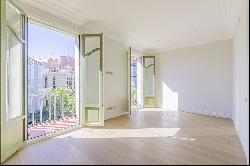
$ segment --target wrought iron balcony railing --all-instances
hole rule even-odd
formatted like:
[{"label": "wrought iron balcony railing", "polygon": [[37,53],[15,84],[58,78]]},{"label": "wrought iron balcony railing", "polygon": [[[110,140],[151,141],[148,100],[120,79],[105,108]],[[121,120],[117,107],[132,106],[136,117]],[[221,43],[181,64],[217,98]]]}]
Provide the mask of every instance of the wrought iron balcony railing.
[{"label": "wrought iron balcony railing", "polygon": [[39,95],[29,94],[28,113],[28,134],[29,138],[40,136],[52,131],[56,131],[58,129],[62,129],[76,125],[77,125],[78,121],[77,115],[75,107],[75,94],[73,90],[66,88],[59,88],[55,89],[52,89],[44,91],[41,91]]}]

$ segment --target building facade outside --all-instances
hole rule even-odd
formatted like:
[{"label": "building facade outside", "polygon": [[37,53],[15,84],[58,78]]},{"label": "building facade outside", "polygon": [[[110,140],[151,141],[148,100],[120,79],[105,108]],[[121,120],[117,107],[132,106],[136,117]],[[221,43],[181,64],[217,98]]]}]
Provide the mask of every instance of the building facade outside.
[{"label": "building facade outside", "polygon": [[49,89],[53,88],[66,87],[70,89],[75,89],[75,75],[72,68],[69,66],[65,66],[61,68],[52,68],[44,69],[43,80],[43,85],[44,89]]},{"label": "building facade outside", "polygon": [[[75,63],[74,61],[74,57],[65,56],[61,56],[60,59],[52,58],[48,59],[36,60],[33,58],[29,57],[28,62],[28,119],[29,125],[32,121],[32,110],[33,108],[34,112],[40,112],[42,96],[46,91],[53,89],[51,88],[66,88],[70,89],[74,91],[75,89],[75,74],[74,67]],[[43,105],[45,106],[46,104],[44,101]]]},{"label": "building facade outside", "polygon": [[28,111],[29,121],[32,114],[32,106],[34,109],[34,111],[38,111],[36,110],[40,108],[40,93],[43,88],[43,72],[44,72],[42,63],[30,57],[28,59]]}]

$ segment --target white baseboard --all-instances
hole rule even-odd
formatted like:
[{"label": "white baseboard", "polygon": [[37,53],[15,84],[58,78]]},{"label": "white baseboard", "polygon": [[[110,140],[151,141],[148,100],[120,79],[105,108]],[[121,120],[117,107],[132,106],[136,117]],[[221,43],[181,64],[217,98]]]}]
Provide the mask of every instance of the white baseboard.
[{"label": "white baseboard", "polygon": [[247,163],[245,164],[249,165],[249,154],[248,156],[249,151],[248,154],[246,148],[244,145],[242,141],[241,136],[239,131],[239,127],[234,119],[233,120],[233,121],[235,128],[237,134],[240,141],[241,146],[244,152],[245,156],[247,160]]},{"label": "white baseboard", "polygon": [[177,111],[191,113],[195,114],[204,115],[215,117],[225,118],[230,119],[232,119],[232,114],[222,113],[213,112],[203,111],[195,111],[191,110],[191,111],[189,110],[179,109],[175,107],[166,107],[162,106],[162,110],[167,111]]},{"label": "white baseboard", "polygon": [[195,114],[204,115],[215,117],[223,118],[232,119],[232,115],[231,114],[221,113],[212,112],[202,111],[192,111],[182,110],[178,110],[178,111],[191,113]]},{"label": "white baseboard", "polygon": [[128,114],[128,112],[122,111],[117,111],[113,110],[115,111],[111,110],[113,111],[105,111],[105,119],[103,120],[108,120],[114,118],[127,114]]},{"label": "white baseboard", "polygon": [[162,108],[163,110],[170,111],[177,111],[191,113],[195,114],[204,115],[215,117],[226,118],[228,119],[232,119],[232,114],[220,113],[213,112],[203,111],[196,111],[184,110],[173,108]]}]

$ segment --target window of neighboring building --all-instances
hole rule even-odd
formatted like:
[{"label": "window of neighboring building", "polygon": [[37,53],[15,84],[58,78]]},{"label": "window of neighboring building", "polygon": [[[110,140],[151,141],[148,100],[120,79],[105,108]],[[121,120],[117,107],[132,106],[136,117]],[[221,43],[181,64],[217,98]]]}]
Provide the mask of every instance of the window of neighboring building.
[{"label": "window of neighboring building", "polygon": [[44,87],[47,88],[48,84],[48,78],[49,77],[45,76],[45,82]]},{"label": "window of neighboring building", "polygon": [[69,77],[67,77],[67,81],[66,82],[68,88],[69,86]]},{"label": "window of neighboring building", "polygon": [[56,88],[56,78],[57,77],[53,76],[53,88]]}]

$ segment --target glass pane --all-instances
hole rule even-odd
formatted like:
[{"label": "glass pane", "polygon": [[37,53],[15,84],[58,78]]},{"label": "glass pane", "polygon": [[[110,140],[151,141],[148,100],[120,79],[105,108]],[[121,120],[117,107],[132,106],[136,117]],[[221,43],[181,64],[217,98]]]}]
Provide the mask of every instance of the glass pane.
[{"label": "glass pane", "polygon": [[22,17],[20,11],[10,3],[7,0],[6,5],[6,16],[7,24],[10,25],[19,37],[22,38]]},{"label": "glass pane", "polygon": [[145,95],[148,96],[154,96],[154,59],[152,58],[145,58],[145,82],[146,80]]},{"label": "glass pane", "polygon": [[86,105],[97,106],[98,108],[99,104],[99,96],[100,86],[99,88],[100,82],[99,78],[100,74],[100,50],[98,50],[94,52],[92,51],[95,49],[100,47],[100,38],[98,37],[86,37],[85,40],[85,53],[93,52],[92,53],[86,57],[86,97],[87,95],[86,101]]},{"label": "glass pane", "polygon": [[154,58],[145,58],[145,67],[150,67],[148,66],[154,65]]},{"label": "glass pane", "polygon": [[100,37],[98,36],[96,37],[86,37],[85,40],[85,54],[86,54],[96,49],[99,49],[100,47]]},{"label": "glass pane", "polygon": [[7,88],[6,90],[7,94],[7,104],[6,102],[7,108],[7,120],[9,120],[13,119],[22,115],[22,84],[23,86],[22,79],[22,45],[16,37],[11,31],[12,30],[8,29],[7,34],[7,51],[6,60]]},{"label": "glass pane", "polygon": [[141,85],[143,82],[141,73],[144,73],[140,70],[142,70],[142,57],[138,57],[134,55],[132,55],[131,58],[131,106],[132,110],[137,110],[141,108],[141,99],[142,95],[141,91],[143,86]]}]

